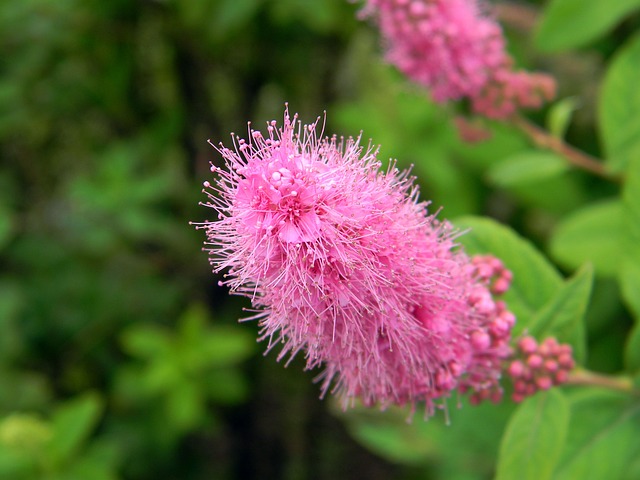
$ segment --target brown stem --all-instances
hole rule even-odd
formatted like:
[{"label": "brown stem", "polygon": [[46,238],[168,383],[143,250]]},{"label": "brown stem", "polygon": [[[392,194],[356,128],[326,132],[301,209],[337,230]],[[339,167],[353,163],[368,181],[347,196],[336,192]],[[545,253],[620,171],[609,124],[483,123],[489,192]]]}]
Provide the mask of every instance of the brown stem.
[{"label": "brown stem", "polygon": [[609,173],[601,162],[597,159],[577,149],[566,143],[561,139],[552,135],[548,132],[522,116],[514,116],[510,120],[513,124],[523,132],[539,147],[550,150],[564,157],[568,162],[577,167],[609,180],[620,181],[619,178]]},{"label": "brown stem", "polygon": [[527,32],[533,30],[538,19],[539,8],[530,5],[518,4],[507,2],[500,2],[502,3],[495,4],[493,10],[497,16],[501,23],[505,23],[522,31]]},{"label": "brown stem", "polygon": [[579,370],[575,370],[571,373],[566,383],[572,385],[581,385],[601,387],[622,392],[636,395],[640,395],[640,391],[635,388],[631,379],[624,377],[613,377],[581,369]]}]

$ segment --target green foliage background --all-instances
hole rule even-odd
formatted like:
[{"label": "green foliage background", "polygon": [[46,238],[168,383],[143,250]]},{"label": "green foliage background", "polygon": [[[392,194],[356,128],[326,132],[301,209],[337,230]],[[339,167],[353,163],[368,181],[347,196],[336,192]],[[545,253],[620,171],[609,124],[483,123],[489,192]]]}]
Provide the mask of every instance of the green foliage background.
[{"label": "green foliage background", "polygon": [[255,344],[255,324],[236,325],[246,303],[218,288],[200,246],[203,239],[187,222],[202,220],[210,213],[197,205],[210,163],[221,161],[206,140],[229,142],[229,132],[245,132],[247,119],[259,126],[273,118],[281,120],[285,101],[308,122],[327,111],[327,132],[371,137],[384,158],[396,157],[403,168],[413,164],[425,197],[461,228],[473,228],[462,240],[471,252],[494,252],[516,273],[507,301],[518,317],[518,332],[555,335],[573,345],[581,364],[597,371],[632,376],[640,374],[640,76],[639,0],[557,0],[501,4],[511,51],[522,66],[550,71],[560,82],[559,102],[532,118],[581,149],[604,159],[609,171],[623,180],[605,180],[569,167],[560,156],[537,149],[510,124],[480,123],[492,136],[482,143],[462,143],[454,123],[464,106],[437,106],[381,60],[380,40],[371,25],[356,20],[357,5],[341,0],[27,0],[0,2],[0,478],[21,480],[148,479],[365,479],[604,478],[640,477],[639,412],[637,399],[596,389],[568,389],[538,396],[518,408],[508,404],[457,408],[458,400],[449,401],[449,427],[442,417],[405,424],[406,412],[339,411],[331,400],[318,401],[318,388],[297,360],[286,370]]}]

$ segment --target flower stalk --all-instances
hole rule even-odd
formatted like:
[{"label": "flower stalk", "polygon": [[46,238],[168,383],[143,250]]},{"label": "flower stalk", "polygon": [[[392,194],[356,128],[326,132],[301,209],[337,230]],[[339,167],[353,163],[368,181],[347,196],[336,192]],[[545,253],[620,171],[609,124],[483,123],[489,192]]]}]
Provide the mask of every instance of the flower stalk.
[{"label": "flower stalk", "polygon": [[625,376],[621,377],[615,377],[602,374],[583,369],[576,369],[570,373],[566,383],[570,385],[577,385],[599,387],[617,391],[638,396],[640,396],[640,390],[636,387],[635,387],[631,378]]},{"label": "flower stalk", "polygon": [[535,145],[541,148],[553,151],[563,157],[571,164],[576,167],[594,174],[600,177],[611,180],[619,181],[619,178],[608,172],[601,161],[574,147],[566,143],[560,138],[553,135],[544,129],[538,126],[529,120],[519,115],[514,115],[510,122],[530,138]]}]

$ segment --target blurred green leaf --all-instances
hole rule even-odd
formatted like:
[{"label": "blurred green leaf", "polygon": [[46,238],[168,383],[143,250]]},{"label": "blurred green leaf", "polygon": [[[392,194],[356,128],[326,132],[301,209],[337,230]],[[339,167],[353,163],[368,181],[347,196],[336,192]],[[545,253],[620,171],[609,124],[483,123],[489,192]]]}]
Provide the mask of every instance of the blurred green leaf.
[{"label": "blurred green leaf", "polygon": [[568,343],[572,345],[575,359],[584,363],[586,352],[584,318],[589,302],[593,281],[593,270],[591,265],[587,264],[561,286],[553,297],[541,310],[537,312],[529,326],[529,332],[534,336],[541,339],[551,336],[556,337],[559,341]]},{"label": "blurred green leaf", "polygon": [[583,208],[564,219],[557,227],[551,240],[550,249],[553,256],[562,264],[570,268],[577,268],[588,261],[593,264],[596,274],[605,275],[612,275],[616,274],[624,256],[620,243],[622,235],[623,221],[623,205],[618,199],[597,203],[593,203]]},{"label": "blurred green leaf", "polygon": [[636,323],[640,323],[640,265],[631,261],[622,265],[619,278],[623,297],[627,305],[635,317]]},{"label": "blurred green leaf", "polygon": [[17,282],[0,279],[0,360],[15,358],[23,348],[23,339],[18,328],[18,316],[23,308],[24,299],[24,295]]},{"label": "blurred green leaf", "polygon": [[[456,407],[451,400],[443,413],[438,413],[428,421],[423,421],[418,411],[412,421],[407,421],[408,409],[390,408],[383,412],[373,409],[358,406],[345,412],[340,409],[339,401],[333,401],[333,408],[336,414],[344,420],[350,433],[363,445],[378,455],[395,463],[417,466],[428,465],[428,471],[433,478],[450,479],[468,479],[479,480],[490,477],[493,472],[501,435],[514,408],[513,404],[503,404],[499,406],[487,403],[473,406],[464,398],[458,398]],[[457,448],[464,444],[466,448]]]},{"label": "blurred green leaf", "polygon": [[399,422],[395,424],[371,423],[363,422],[353,431],[357,438],[367,446],[381,455],[394,461],[410,464],[418,464],[423,463],[433,456],[436,448],[433,440],[427,436],[423,435],[419,429],[412,425],[404,426]]},{"label": "blurred green leaf", "polygon": [[57,408],[52,417],[53,436],[49,445],[49,451],[52,459],[58,465],[67,461],[83,446],[100,419],[104,407],[102,399],[95,393],[87,393],[69,401]]},{"label": "blurred green leaf", "polygon": [[15,219],[14,220],[13,212],[6,206],[0,203],[0,249],[1,251],[8,242],[9,242],[13,235]]},{"label": "blurred green leaf", "polygon": [[619,279],[624,300],[628,307],[635,317],[636,321],[640,322],[640,156],[630,162],[623,190],[623,201],[624,229],[621,249],[625,252],[625,258],[619,273]]},{"label": "blurred green leaf", "polygon": [[22,452],[16,452],[0,446],[0,478],[4,478],[14,480],[32,480],[33,478],[29,474],[35,470],[37,462],[33,457]]},{"label": "blurred green leaf", "polygon": [[553,472],[563,450],[568,429],[570,414],[568,403],[561,392],[557,388],[544,392],[540,392],[525,401],[513,415],[507,427],[502,440],[498,460],[496,480],[505,480],[518,479],[525,480],[543,480],[552,478]]},{"label": "blurred green leaf", "polygon": [[630,371],[636,374],[640,373],[640,320],[633,327],[627,339],[625,347],[625,367]]},{"label": "blurred green leaf", "polygon": [[183,381],[176,385],[168,394],[165,401],[167,418],[181,431],[187,431],[196,427],[206,415],[202,396],[197,384],[187,381]]},{"label": "blurred green leaf", "polygon": [[[244,24],[248,23],[256,14],[264,0],[220,0],[215,3],[215,13],[212,17],[213,23],[211,26],[212,33],[221,38],[229,32],[240,27]],[[201,19],[195,19],[198,21]]]},{"label": "blurred green leaf", "polygon": [[213,326],[208,331],[206,337],[202,338],[201,349],[199,350],[207,364],[212,367],[224,367],[230,365],[236,364],[246,359],[256,351],[256,342],[251,333],[242,329],[241,327]]},{"label": "blurred green leaf", "polygon": [[487,218],[471,217],[464,217],[454,220],[454,225],[461,230],[470,230],[459,238],[468,254],[489,254],[494,255],[503,261],[507,268],[512,271],[514,277],[511,287],[504,296],[508,308],[518,317],[514,331],[516,335],[527,328],[535,313],[552,299],[562,284],[562,280],[559,274],[544,256],[539,252],[526,240],[507,227]]},{"label": "blurred green leaf", "polygon": [[124,332],[122,336],[122,345],[128,353],[134,356],[142,358],[150,358],[168,356],[171,349],[171,338],[168,332],[160,327],[155,325],[149,325],[139,324],[133,326]]},{"label": "blurred green leaf", "polygon": [[156,359],[149,363],[143,371],[144,372],[140,381],[146,392],[153,395],[157,395],[161,393],[165,393],[174,389],[183,378],[184,374],[181,370],[176,357],[173,353],[170,357],[160,359]]},{"label": "blurred green leaf", "polygon": [[[640,109],[640,89],[637,88],[640,83],[640,70],[636,67],[640,62],[640,35],[635,35],[621,48],[609,65],[602,87],[599,100],[599,127],[606,155],[606,163],[611,170],[618,172],[624,171],[632,159],[640,157],[640,120],[637,113]],[[581,7],[582,10],[589,10]]]},{"label": "blurred green leaf", "polygon": [[514,186],[528,184],[560,175],[568,170],[568,164],[564,159],[555,154],[549,152],[532,150],[516,154],[507,158],[499,163],[492,166],[487,173],[490,181],[499,186]]},{"label": "blurred green leaf", "polygon": [[51,438],[53,434],[50,424],[42,419],[37,415],[24,413],[12,413],[0,421],[0,444],[11,450],[27,453],[38,457],[42,455],[42,448]]},{"label": "blurred green leaf", "polygon": [[255,350],[255,341],[251,333],[241,326],[227,326],[217,325],[208,327],[209,314],[203,306],[196,304],[189,307],[181,317],[179,321],[180,335],[178,348],[181,361],[186,368],[192,371],[204,368],[224,367],[236,364],[248,358]]},{"label": "blurred green leaf", "polygon": [[550,52],[580,47],[594,40],[605,33],[628,14],[640,6],[640,1],[636,0],[551,0],[544,9],[535,36],[535,44],[539,49]]},{"label": "blurred green leaf", "polygon": [[468,165],[483,171],[509,157],[530,148],[529,142],[521,135],[517,134],[512,126],[505,122],[490,125],[490,130],[491,136],[488,140],[478,143],[471,144],[458,141],[451,146],[452,150],[462,156]]},{"label": "blurred green leaf", "polygon": [[583,389],[571,396],[571,418],[566,445],[558,466],[554,479],[561,480],[589,479],[598,480],[605,478],[623,478],[627,468],[640,454],[640,444],[637,440],[637,433],[640,426],[640,405],[627,395],[605,390]]},{"label": "blurred green leaf", "polygon": [[564,137],[569,126],[574,112],[579,107],[579,100],[575,97],[569,97],[558,101],[551,106],[547,115],[547,128],[552,135],[560,139]]}]

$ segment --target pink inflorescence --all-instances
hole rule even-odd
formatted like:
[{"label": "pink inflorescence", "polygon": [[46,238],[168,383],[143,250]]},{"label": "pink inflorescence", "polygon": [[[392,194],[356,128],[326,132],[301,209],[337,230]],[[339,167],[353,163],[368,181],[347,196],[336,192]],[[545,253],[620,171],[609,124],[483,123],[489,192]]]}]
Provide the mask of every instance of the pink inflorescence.
[{"label": "pink inflorescence", "polygon": [[512,379],[514,384],[513,401],[519,402],[541,390],[547,390],[552,387],[566,382],[570,371],[575,367],[571,346],[567,344],[560,344],[556,339],[551,337],[546,339],[540,344],[531,336],[525,336],[519,340],[512,360],[506,370],[508,374]]},{"label": "pink inflorescence", "polygon": [[504,119],[520,108],[537,108],[555,95],[555,84],[552,78],[543,74],[513,70],[513,60],[506,51],[504,38],[500,26],[481,10],[479,0],[368,0],[362,14],[366,17],[373,17],[378,23],[386,48],[386,59],[413,81],[430,89],[433,99],[438,102],[468,98],[474,112],[492,118]]},{"label": "pink inflorescence", "polygon": [[324,365],[325,369],[318,377],[324,394],[328,391],[339,393],[347,407],[357,397],[367,405],[385,406],[425,403],[427,415],[434,411],[434,400],[447,397],[453,390],[468,391],[476,401],[501,397],[499,381],[503,361],[510,355],[509,340],[514,318],[502,302],[494,300],[493,295],[507,290],[511,274],[493,257],[471,259],[455,244],[453,228],[427,212],[427,203],[418,201],[418,189],[408,172],[398,170],[393,163],[381,172],[376,149],[360,147],[359,139],[318,138],[318,122],[305,126],[285,112],[283,127],[269,121],[266,134],[250,129],[248,141],[233,137],[234,148],[217,147],[225,162],[225,168],[211,167],[217,178],[213,183],[205,182],[205,191],[218,219],[197,225],[207,233],[206,246],[214,272],[227,271],[221,284],[251,299],[267,350],[281,344],[279,359],[304,353],[307,370]]}]

